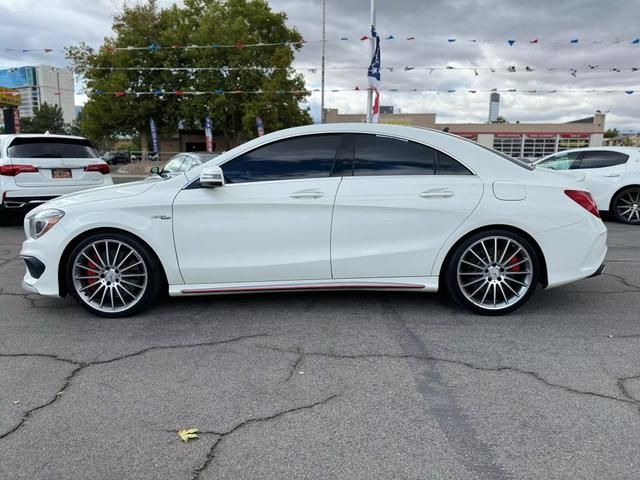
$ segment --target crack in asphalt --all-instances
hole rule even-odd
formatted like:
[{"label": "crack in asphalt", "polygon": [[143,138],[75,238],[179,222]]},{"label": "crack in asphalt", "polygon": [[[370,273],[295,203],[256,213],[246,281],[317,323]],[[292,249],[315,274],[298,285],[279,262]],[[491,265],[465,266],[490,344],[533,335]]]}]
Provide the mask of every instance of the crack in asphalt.
[{"label": "crack in asphalt", "polygon": [[622,395],[637,405],[640,414],[640,399],[631,394],[626,386],[626,382],[634,380],[640,380],[640,375],[634,375],[636,376],[619,377],[616,384],[618,388]]},{"label": "crack in asphalt", "polygon": [[76,366],[69,375],[65,378],[62,386],[52,398],[46,402],[30,409],[25,412],[18,423],[8,431],[0,434],[0,440],[6,438],[20,429],[31,417],[36,412],[54,404],[71,385],[73,379],[82,371],[88,367],[113,363],[122,360],[142,355],[152,351],[161,350],[192,348],[223,345],[249,339],[260,338],[270,336],[267,334],[253,334],[234,337],[226,340],[188,344],[169,345],[148,347],[138,351],[109,359],[89,362],[84,362],[58,356],[53,354],[37,353],[0,353],[0,358],[40,357],[53,359],[62,362]]},{"label": "crack in asphalt", "polygon": [[[312,356],[343,360],[378,359],[414,360],[428,362],[438,362],[452,364],[466,367],[475,370],[490,372],[513,372],[528,376],[550,387],[560,389],[571,393],[591,396],[638,406],[640,408],[640,399],[636,399],[631,396],[627,395],[623,398],[585,390],[581,390],[549,381],[534,371],[521,369],[516,367],[488,367],[482,366],[466,361],[440,357],[398,353],[341,354],[332,352],[303,352],[302,357]],[[285,353],[298,354],[299,350],[292,350],[276,347],[262,345],[258,347]],[[625,377],[628,381],[639,377]]]},{"label": "crack in asphalt", "polygon": [[296,371],[297,371],[304,360],[304,354],[301,348],[297,348],[296,351],[298,355],[289,372],[285,380],[285,383],[289,382],[292,378]]},{"label": "crack in asphalt", "polygon": [[86,367],[85,365],[80,365],[75,368],[64,380],[62,387],[59,390],[50,400],[45,403],[30,409],[25,412],[19,422],[10,430],[4,433],[0,434],[0,440],[6,438],[20,429],[28,420],[36,412],[52,405],[60,398],[66,389],[70,386],[73,379],[76,375]]},{"label": "crack in asphalt", "polygon": [[[248,425],[273,420],[295,412],[312,409],[316,407],[327,403],[333,399],[339,397],[341,393],[336,393],[322,400],[313,403],[292,408],[280,411],[268,416],[248,419],[238,424],[226,431],[200,430],[198,434],[207,435],[215,435],[218,437],[212,445],[202,464],[193,470],[192,480],[199,480],[201,476],[210,466],[214,460],[216,455],[216,451],[218,447],[225,438]],[[168,432],[177,433],[177,430],[165,430]]]},{"label": "crack in asphalt", "polygon": [[5,296],[18,297],[23,299],[29,302],[29,307],[35,309],[61,309],[73,307],[78,306],[75,303],[71,304],[51,305],[37,305],[37,300],[47,298],[37,294],[28,292],[24,293],[6,292],[2,289],[0,289],[0,296]]},{"label": "crack in asphalt", "polygon": [[619,275],[614,274],[607,272],[603,272],[602,275],[611,277],[612,278],[616,279],[626,286],[633,289],[634,292],[640,292],[640,286],[631,283],[625,278]]}]

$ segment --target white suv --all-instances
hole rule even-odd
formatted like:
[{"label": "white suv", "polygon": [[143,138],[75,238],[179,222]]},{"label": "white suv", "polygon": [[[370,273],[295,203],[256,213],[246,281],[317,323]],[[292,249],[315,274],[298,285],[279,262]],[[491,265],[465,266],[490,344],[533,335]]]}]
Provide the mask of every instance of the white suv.
[{"label": "white suv", "polygon": [[564,151],[545,157],[534,163],[537,167],[563,171],[578,177],[583,177],[587,187],[591,192],[599,210],[608,212],[621,222],[640,226],[640,148],[634,147],[591,147]]},{"label": "white suv", "polygon": [[89,141],[80,137],[45,134],[19,134],[17,135],[0,135],[0,224],[7,218],[12,211],[24,211],[36,205],[62,195],[86,189],[113,184],[109,165],[101,159]]}]

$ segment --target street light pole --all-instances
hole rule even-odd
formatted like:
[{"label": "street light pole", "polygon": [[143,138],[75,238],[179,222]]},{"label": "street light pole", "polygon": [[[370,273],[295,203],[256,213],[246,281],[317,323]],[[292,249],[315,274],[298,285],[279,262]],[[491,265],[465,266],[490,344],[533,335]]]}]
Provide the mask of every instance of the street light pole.
[{"label": "street light pole", "polygon": [[322,43],[321,66],[321,101],[320,106],[321,108],[320,123],[325,123],[325,113],[324,109],[325,93],[325,49],[326,39],[325,35],[326,17],[326,0],[323,0],[322,7]]},{"label": "street light pole", "polygon": [[57,88],[58,102],[60,110],[62,110],[61,99],[60,82],[59,75],[59,71],[57,68],[56,70],[57,84]]},{"label": "street light pole", "polygon": [[[367,95],[367,107],[366,122],[371,124],[372,120],[373,94],[373,90],[369,87]],[[375,27],[376,18],[375,11],[375,0],[371,0],[370,9],[370,27]],[[375,40],[372,35],[369,40],[370,46],[370,52],[369,59],[372,60],[375,50]]]}]

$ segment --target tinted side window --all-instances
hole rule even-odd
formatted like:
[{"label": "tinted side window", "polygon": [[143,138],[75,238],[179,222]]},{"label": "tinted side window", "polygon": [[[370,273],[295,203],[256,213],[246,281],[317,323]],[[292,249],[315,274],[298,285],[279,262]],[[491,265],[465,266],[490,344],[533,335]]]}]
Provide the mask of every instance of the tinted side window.
[{"label": "tinted side window", "polygon": [[583,153],[583,156],[579,167],[580,169],[609,167],[626,163],[629,157],[625,154],[619,152],[609,151],[588,151]]},{"label": "tinted side window", "polygon": [[436,151],[428,147],[412,142],[383,136],[369,135],[356,135],[354,175],[364,176],[379,175],[431,175],[435,173],[436,159]]},{"label": "tinted side window", "polygon": [[464,166],[449,156],[443,153],[438,151],[437,154],[437,174],[442,175],[471,175],[472,173]]},{"label": "tinted side window", "polygon": [[238,183],[293,179],[308,178],[329,177],[332,169],[336,152],[341,135],[337,134],[325,134],[321,135],[310,135],[278,141],[256,149],[232,160],[222,166],[226,183]]},{"label": "tinted side window", "polygon": [[555,170],[565,170],[576,169],[579,163],[578,160],[579,152],[571,152],[569,153],[563,152],[553,156],[536,164],[540,167]]}]

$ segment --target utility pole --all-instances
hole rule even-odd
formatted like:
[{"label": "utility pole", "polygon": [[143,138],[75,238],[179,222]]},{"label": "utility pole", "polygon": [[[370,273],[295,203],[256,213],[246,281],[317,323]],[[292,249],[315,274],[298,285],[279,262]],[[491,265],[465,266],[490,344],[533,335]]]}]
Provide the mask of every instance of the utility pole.
[{"label": "utility pole", "polygon": [[321,66],[321,101],[320,105],[321,109],[320,123],[325,123],[325,112],[324,108],[325,92],[325,50],[326,38],[325,34],[326,20],[326,0],[323,0],[322,5],[322,43]]},{"label": "utility pole", "polygon": [[60,109],[61,110],[62,110],[61,99],[60,80],[59,75],[59,71],[56,67],[55,71],[57,79],[57,88],[58,102]]},{"label": "utility pole", "polygon": [[[373,92],[369,86],[367,97],[367,107],[366,122],[371,124],[372,120],[373,94]],[[375,11],[375,0],[371,0],[370,9],[370,27],[375,27],[376,18]],[[375,39],[371,36],[369,39],[370,49],[369,62],[373,57],[375,49]]]}]

